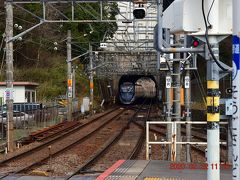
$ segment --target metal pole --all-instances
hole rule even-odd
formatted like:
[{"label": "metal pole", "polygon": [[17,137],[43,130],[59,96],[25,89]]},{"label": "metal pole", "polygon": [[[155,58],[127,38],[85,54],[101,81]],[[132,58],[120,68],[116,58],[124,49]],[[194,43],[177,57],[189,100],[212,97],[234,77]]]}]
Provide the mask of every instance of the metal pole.
[{"label": "metal pole", "polygon": [[13,43],[12,41],[8,41],[13,37],[13,8],[11,2],[6,2],[5,6],[6,12],[6,32],[5,30],[6,38],[6,95],[7,115],[7,121],[8,119],[7,128],[7,147],[9,152],[13,152],[15,148],[13,133],[14,130],[13,125]]},{"label": "metal pole", "polygon": [[177,149],[176,142],[177,138],[176,140],[177,130],[177,126],[175,122],[173,122],[172,124],[171,122],[172,128],[172,141],[171,139],[172,143],[171,141],[172,148],[171,146],[172,150],[171,159],[172,161],[176,161],[176,153]]},{"label": "metal pole", "polygon": [[[177,62],[173,62],[173,75],[172,73],[173,79],[173,113],[174,121],[180,121],[181,112],[180,95],[181,88],[180,79],[180,61],[175,61]],[[177,124],[176,127],[177,142],[180,142],[181,140],[181,124]],[[177,145],[176,152],[176,161],[180,161],[181,159],[181,152],[180,145]]]},{"label": "metal pole", "polygon": [[67,120],[70,121],[72,120],[72,99],[73,95],[72,84],[72,68],[71,57],[72,59],[71,54],[71,30],[68,30],[67,39],[67,69],[68,67],[67,71],[68,85],[68,105]]},{"label": "metal pole", "polygon": [[[166,89],[165,97],[166,95],[166,103],[165,101],[166,107],[166,121],[171,122],[171,103],[172,105],[171,100],[171,81],[172,81],[171,79],[170,72],[168,72],[166,78],[166,86],[165,91]],[[167,140],[169,143],[172,139],[172,124],[167,124]],[[172,150],[171,145],[167,146],[169,147],[168,155],[168,159],[173,161],[171,154],[173,153]]]},{"label": "metal pole", "polygon": [[31,31],[44,23],[44,21],[41,21],[41,22],[32,27],[17,35],[13,37],[11,37],[11,38],[7,40],[7,42],[14,41],[19,38]]},{"label": "metal pole", "polygon": [[76,71],[76,67],[73,67],[72,69],[73,73],[72,71],[72,77],[73,85],[72,83],[73,93],[73,99],[76,98],[76,76],[75,75]]},{"label": "metal pole", "polygon": [[160,68],[160,54],[161,56],[160,52],[157,52],[157,69],[159,72]]},{"label": "metal pole", "polygon": [[[191,121],[191,112],[190,108],[191,96],[191,79],[189,67],[189,61],[186,61],[186,66],[185,64],[186,71],[184,81],[184,100],[185,112],[186,120],[187,122]],[[187,162],[191,162],[191,147],[188,143],[186,146],[186,160]],[[188,124],[186,126],[186,138],[187,142],[190,142],[191,140],[191,126],[192,125]],[[186,35],[184,41],[184,45],[185,47],[187,46],[187,42]],[[186,52],[184,55],[184,58],[186,58]]]},{"label": "metal pole", "polygon": [[233,105],[234,109],[232,119],[232,135],[233,155],[232,160],[233,168],[232,166],[233,171],[232,178],[234,180],[239,180],[240,178],[240,109],[239,111],[240,105],[240,84],[239,86],[240,78],[240,57],[239,53],[240,41],[240,33],[239,35],[240,29],[240,20],[239,22],[240,13],[239,9],[240,5],[240,0],[233,0],[233,65],[234,71],[232,79],[233,96]]},{"label": "metal pole", "polygon": [[93,57],[92,50],[92,46],[89,44],[90,62],[90,78],[89,76],[90,80],[90,110],[92,113],[93,109],[93,103],[94,99],[93,92],[94,87],[93,78]]},{"label": "metal pole", "polygon": [[[171,92],[172,86],[171,69],[169,69],[167,73],[166,80],[166,91],[165,95],[166,99],[165,105],[166,103],[166,121],[170,122],[172,121],[171,116],[171,108],[172,104],[171,99]],[[173,128],[171,124],[167,124],[167,141],[170,142],[172,138],[172,128]],[[173,42],[171,38],[170,37],[170,33],[169,29],[165,29],[166,37],[166,42],[169,44],[173,44]],[[172,160],[173,161],[171,154],[175,153],[176,152],[172,152],[173,148],[171,148],[171,145],[168,145],[168,160]],[[170,54],[166,55],[170,58],[171,58],[171,56]],[[158,65],[159,67],[157,68],[160,68],[160,61]],[[158,53],[160,57],[160,52],[158,52]],[[170,82],[167,82],[168,81]]]},{"label": "metal pole", "polygon": [[150,123],[146,122],[146,160],[149,160],[149,124]]},{"label": "metal pole", "polygon": [[[191,71],[187,70],[186,71],[184,82],[185,86],[184,87],[184,97],[185,111],[186,121],[191,121],[191,111],[190,107],[191,95],[191,86],[190,81],[191,83],[190,76],[190,72]],[[191,147],[188,143],[186,146],[186,158],[187,162],[191,162]],[[186,126],[186,136],[187,142],[190,142],[191,140],[191,126],[192,125],[188,124]],[[189,64],[188,61],[185,67],[188,68],[189,68]]]},{"label": "metal pole", "polygon": [[[220,95],[219,88],[219,68],[215,62],[209,54],[208,50],[206,50],[207,70],[207,160],[208,166],[207,179],[210,180],[219,180],[220,178],[220,155],[219,134],[219,123],[220,119],[219,104]],[[213,36],[209,36],[209,41],[214,49],[215,56],[218,60],[218,53],[219,55],[218,48],[218,43],[217,38]]]},{"label": "metal pole", "polygon": [[[173,64],[173,71],[172,75],[173,79],[173,111],[172,115],[174,119],[174,121],[180,121],[181,115],[181,102],[180,104],[181,83],[180,78],[181,80],[181,73],[180,68],[181,62],[179,61],[174,61]],[[176,138],[177,142],[180,142],[181,140],[181,124],[177,124],[176,127]],[[179,145],[177,145],[176,150],[176,161],[180,161],[181,159],[181,146]],[[180,40],[180,36],[179,35],[175,35],[175,43],[176,43]],[[180,53],[176,53],[174,54],[175,58],[180,59]]]}]

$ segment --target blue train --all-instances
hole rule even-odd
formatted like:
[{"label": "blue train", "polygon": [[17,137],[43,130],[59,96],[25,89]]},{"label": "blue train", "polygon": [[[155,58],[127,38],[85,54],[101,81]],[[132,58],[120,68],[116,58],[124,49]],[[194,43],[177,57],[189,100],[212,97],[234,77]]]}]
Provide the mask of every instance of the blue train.
[{"label": "blue train", "polygon": [[143,78],[142,78],[135,82],[135,83],[127,81],[120,84],[119,89],[119,99],[122,104],[131,104],[137,100],[137,99],[146,97],[147,98],[152,98],[156,97],[156,90],[155,83],[149,79]]},{"label": "blue train", "polygon": [[120,85],[119,94],[119,99],[121,103],[126,104],[130,104],[134,101],[135,97],[135,87],[134,83],[130,82],[125,82]]}]

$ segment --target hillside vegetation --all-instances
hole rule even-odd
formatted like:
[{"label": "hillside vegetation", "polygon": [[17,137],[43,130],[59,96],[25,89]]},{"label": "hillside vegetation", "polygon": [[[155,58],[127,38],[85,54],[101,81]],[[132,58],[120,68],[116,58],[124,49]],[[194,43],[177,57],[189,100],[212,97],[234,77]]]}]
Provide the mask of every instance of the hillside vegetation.
[{"label": "hillside vegetation", "polygon": [[[67,87],[66,43],[67,31],[69,28],[72,32],[72,58],[88,51],[89,43],[93,44],[93,49],[97,49],[104,37],[111,37],[117,28],[116,23],[46,23],[23,36],[21,41],[14,41],[14,81],[30,81],[39,83],[38,92],[38,101],[49,101],[60,95],[65,95]],[[86,73],[86,69],[88,62],[88,57],[86,56],[74,62],[72,67],[76,67],[76,92],[78,96],[83,96],[88,95],[89,89],[89,83],[88,76]],[[15,7],[14,10],[14,24],[18,24],[18,26],[22,26],[22,29],[14,28],[14,35],[18,34],[39,22],[38,20],[27,13]],[[75,12],[75,19],[93,19],[92,15],[99,16],[99,4],[95,3],[81,3],[82,8],[77,8]],[[118,10],[116,2],[109,5],[104,4],[104,8],[103,17],[114,20]],[[3,1],[0,0],[0,46],[5,29],[5,11]],[[0,49],[0,59],[1,65],[0,80],[5,82],[5,56],[4,49],[5,43],[3,43],[3,48]],[[37,4],[28,4],[23,7],[39,16],[41,16],[41,6]],[[47,15],[48,19],[60,18],[61,15],[52,8],[48,8]],[[58,9],[67,16],[71,15],[70,6],[65,4],[63,5],[58,5]],[[97,93],[97,88],[94,92]]]}]

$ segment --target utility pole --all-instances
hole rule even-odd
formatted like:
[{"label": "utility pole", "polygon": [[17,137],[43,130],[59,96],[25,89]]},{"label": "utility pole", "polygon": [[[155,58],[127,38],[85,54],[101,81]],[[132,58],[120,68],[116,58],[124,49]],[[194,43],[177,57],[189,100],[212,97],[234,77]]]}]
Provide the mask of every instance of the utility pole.
[{"label": "utility pole", "polygon": [[[207,62],[207,96],[206,101],[207,99],[207,163],[208,167],[207,176],[207,180],[220,180],[220,127],[219,123],[220,119],[220,107],[219,109],[220,102],[219,79],[220,79],[219,72],[220,67],[217,65],[216,60],[219,60],[219,40],[220,42],[219,36],[211,35],[205,36],[206,42],[205,54],[205,58]],[[208,30],[209,34],[216,32],[218,29],[218,25],[220,21],[218,14],[220,13],[219,10],[220,1],[215,1],[212,7],[212,1],[207,1],[207,7],[212,8],[211,12],[212,16],[209,16],[208,20],[213,26]],[[211,48],[212,52],[208,49]]]},{"label": "utility pole", "polygon": [[72,65],[71,60],[72,62],[71,51],[71,30],[68,30],[67,37],[67,76],[68,82],[67,80],[68,86],[68,90],[67,88],[68,94],[67,92],[68,98],[68,105],[67,120],[70,121],[72,120],[72,99],[73,95],[72,82]]},{"label": "utility pole", "polygon": [[6,16],[6,28],[5,32],[6,38],[6,93],[5,91],[6,95],[7,115],[7,122],[8,120],[7,127],[7,148],[9,152],[13,152],[15,148],[13,133],[14,130],[13,125],[13,43],[12,41],[8,41],[13,37],[13,8],[11,2],[5,2]]},{"label": "utility pole", "polygon": [[[219,131],[220,127],[219,126],[220,117],[219,104],[220,99],[219,84],[219,67],[210,55],[208,50],[206,47],[207,72],[207,162],[208,166],[207,179],[210,180],[219,180],[220,178],[220,146],[219,137],[220,139]],[[218,45],[217,37],[215,36],[209,36],[209,41],[211,45],[214,49],[214,54],[217,59],[219,58]]]},{"label": "utility pole", "polygon": [[90,60],[90,78],[89,76],[90,80],[90,111],[93,112],[93,102],[94,100],[93,89],[94,91],[93,87],[94,89],[93,74],[93,58],[92,47],[89,43],[89,52],[90,58],[89,56]]},{"label": "utility pole", "polygon": [[239,111],[240,105],[240,84],[239,86],[240,78],[240,33],[239,35],[240,29],[240,13],[239,9],[240,5],[240,0],[233,0],[233,64],[233,75],[232,79],[233,79],[232,85],[233,95],[233,106],[232,127],[232,143],[233,149],[232,166],[233,164],[232,171],[233,169],[232,176],[232,180],[239,180],[240,178],[240,109]]}]

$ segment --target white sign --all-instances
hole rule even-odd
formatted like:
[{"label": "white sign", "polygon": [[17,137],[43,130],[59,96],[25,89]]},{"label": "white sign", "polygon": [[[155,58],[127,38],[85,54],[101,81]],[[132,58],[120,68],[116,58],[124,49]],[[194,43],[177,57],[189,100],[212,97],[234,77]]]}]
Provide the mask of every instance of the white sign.
[{"label": "white sign", "polygon": [[166,76],[166,88],[171,88],[171,84],[172,80],[170,76]]},{"label": "white sign", "polygon": [[72,87],[68,87],[68,97],[71,98],[73,96],[72,91]]},{"label": "white sign", "polygon": [[70,90],[68,93],[68,97],[71,98],[72,96],[72,92]]},{"label": "white sign", "polygon": [[233,49],[232,47],[233,53],[234,54],[240,54],[239,52],[240,52],[239,44],[233,44]]},{"label": "white sign", "polygon": [[185,76],[185,83],[184,81],[185,85],[185,87],[187,90],[190,86],[190,77],[189,76]]},{"label": "white sign", "polygon": [[5,91],[5,99],[8,100],[13,99],[13,88],[7,88]]}]

